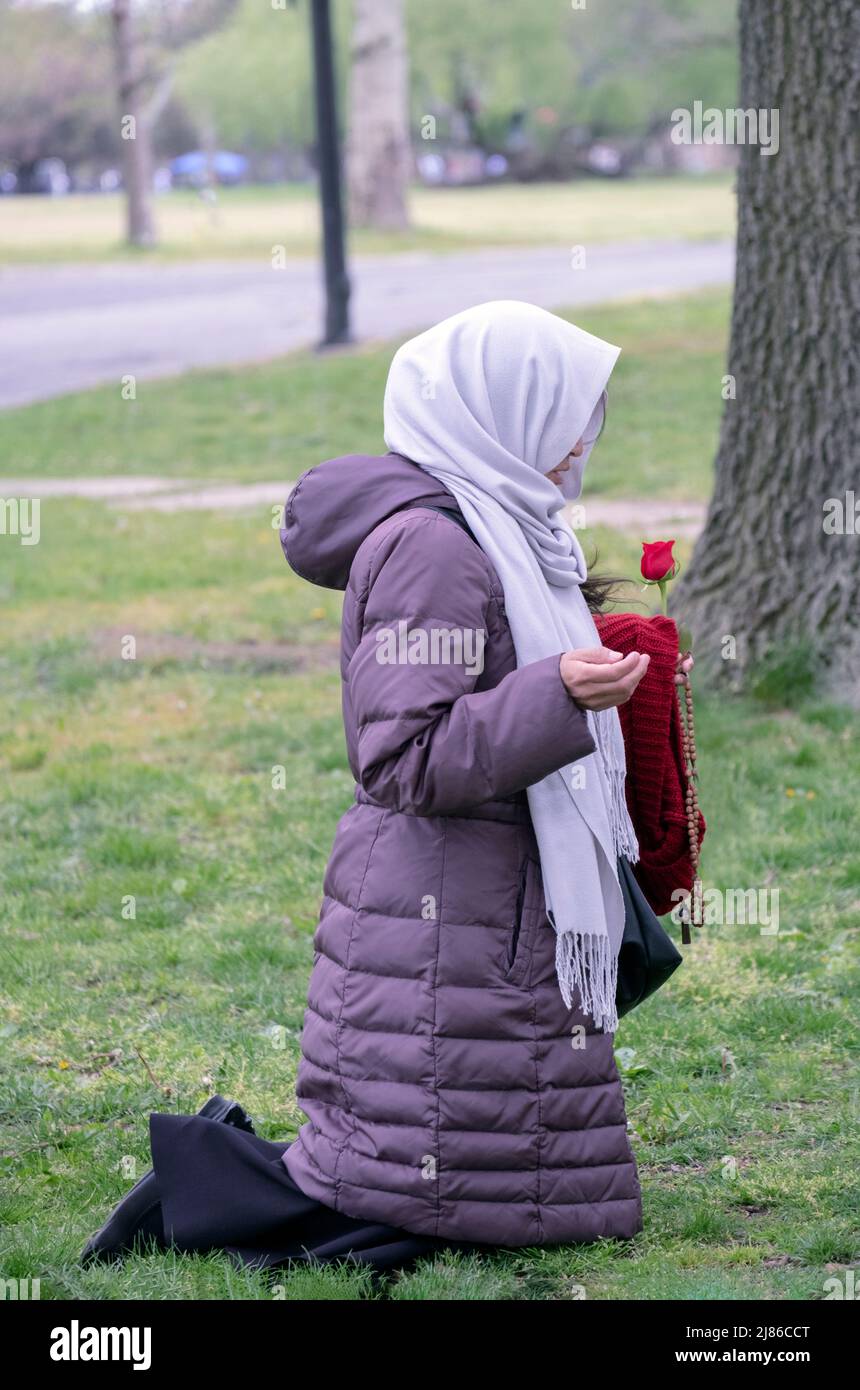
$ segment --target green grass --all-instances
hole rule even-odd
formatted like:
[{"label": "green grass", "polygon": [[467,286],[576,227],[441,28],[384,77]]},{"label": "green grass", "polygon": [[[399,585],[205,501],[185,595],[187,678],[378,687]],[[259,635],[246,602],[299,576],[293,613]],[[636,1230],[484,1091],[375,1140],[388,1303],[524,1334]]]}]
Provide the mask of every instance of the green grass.
[{"label": "green grass", "polygon": [[[834,707],[768,708],[746,700],[696,696],[707,887],[779,888],[780,935],[763,937],[756,926],[704,927],[669,985],[622,1022],[616,1042],[643,1185],[645,1229],[632,1243],[503,1252],[493,1258],[442,1258],[378,1285],[351,1269],[279,1272],[275,1289],[221,1257],[137,1256],[114,1269],[81,1270],[76,1261],[84,1240],[148,1163],[148,1111],[196,1109],[213,1089],[241,1099],[266,1137],[291,1139],[303,1119],[293,1096],[300,1031],[322,876],[336,822],[353,797],[341,730],[336,650],[339,596],[311,588],[288,571],[266,514],[124,514],[90,502],[44,502],[39,546],[1,545],[4,639],[0,659],[0,829],[2,1021],[0,1275],[41,1279],[43,1299],[573,1299],[581,1286],[589,1299],[823,1299],[825,1279],[859,1261],[857,1009],[860,859],[856,799],[860,754],[854,717]],[[687,334],[689,352],[663,351],[662,304],[592,315],[592,324],[625,326],[630,389],[672,400],[696,347],[694,324],[714,335],[723,302],[706,296],[672,308],[665,343]],[[288,395],[306,360],[162,387],[178,420],[181,394],[270,391],[277,372]],[[676,488],[690,440],[710,453],[715,412],[694,409],[667,414],[659,464]],[[320,362],[360,404],[352,447],[361,447],[370,420],[365,357]],[[606,531],[595,536],[606,569],[635,573],[639,538]],[[243,450],[244,419],[225,415],[219,458]],[[653,371],[629,349],[646,342],[649,313],[655,347]],[[322,453],[342,446],[349,414],[342,411]],[[85,397],[66,404],[87,415],[94,445],[97,407]],[[634,419],[618,383],[611,422]],[[138,659],[121,660],[120,639],[137,637]],[[630,437],[616,459],[640,469]],[[272,767],[287,767],[286,788],[272,790]],[[295,475],[299,459],[283,458],[284,477]],[[137,915],[122,916],[130,895]]]},{"label": "green grass", "polygon": [[[310,351],[247,370],[194,373],[171,381],[138,383],[137,399],[124,401],[118,388],[105,388],[5,412],[0,419],[5,472],[16,477],[138,474],[245,481],[291,479],[323,457],[357,451],[384,452],[380,403],[393,348],[373,344],[321,356]],[[576,322],[623,347],[612,381],[607,426],[589,471],[589,491],[616,497],[639,495],[695,500],[708,497],[720,412],[729,306],[725,290],[689,297],[666,298],[577,311]]]},{"label": "green grass", "polygon": [[[596,179],[544,184],[514,184],[448,189],[413,188],[410,195],[411,230],[401,233],[352,232],[352,250],[375,253],[408,250],[442,252],[483,245],[580,244],[651,238],[700,240],[733,235],[734,228],[733,177],[724,174],[699,177],[646,177],[620,181]],[[154,199],[160,247],[144,253],[124,247],[124,204],[121,195],[76,195],[60,198],[24,196],[3,199],[0,223],[0,263],[146,258],[158,260],[237,257],[270,259],[275,246],[284,247],[288,255],[311,256],[319,250],[319,212],[313,187],[277,186],[219,190],[214,207],[190,191],[172,191]]]}]

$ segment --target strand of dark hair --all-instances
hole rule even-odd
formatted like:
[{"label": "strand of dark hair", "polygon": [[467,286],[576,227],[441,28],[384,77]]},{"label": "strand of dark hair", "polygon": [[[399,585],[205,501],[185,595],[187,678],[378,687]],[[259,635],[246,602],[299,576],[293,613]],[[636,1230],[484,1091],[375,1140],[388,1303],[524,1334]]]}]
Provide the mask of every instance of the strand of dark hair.
[{"label": "strand of dark hair", "polygon": [[627,610],[635,606],[647,607],[641,599],[634,599],[622,591],[629,590],[636,582],[628,577],[608,575],[596,575],[591,572],[598,558],[596,551],[593,558],[588,564],[589,576],[581,586],[581,592],[591,613],[602,613],[612,606],[623,604]]}]

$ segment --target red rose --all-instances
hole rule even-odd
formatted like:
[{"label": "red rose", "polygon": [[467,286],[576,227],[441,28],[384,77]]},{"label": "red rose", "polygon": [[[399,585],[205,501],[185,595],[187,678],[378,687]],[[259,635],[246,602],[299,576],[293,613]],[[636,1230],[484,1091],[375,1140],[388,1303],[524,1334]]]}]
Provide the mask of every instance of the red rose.
[{"label": "red rose", "polygon": [[650,543],[642,542],[643,553],[641,563],[641,574],[647,581],[656,582],[672,577],[676,563],[672,552],[675,539]]}]

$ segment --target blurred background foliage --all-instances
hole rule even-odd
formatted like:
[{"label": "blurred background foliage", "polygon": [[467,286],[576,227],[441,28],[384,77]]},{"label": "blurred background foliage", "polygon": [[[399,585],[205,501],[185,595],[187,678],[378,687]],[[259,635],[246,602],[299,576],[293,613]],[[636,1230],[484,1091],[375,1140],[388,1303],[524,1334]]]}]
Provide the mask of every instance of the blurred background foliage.
[{"label": "blurred background foliage", "polygon": [[[413,133],[420,145],[420,121],[430,114],[436,119],[438,137],[493,150],[525,148],[543,164],[565,148],[602,138],[621,137],[636,155],[640,143],[666,124],[672,110],[698,98],[722,108],[733,103],[737,92],[736,5],[705,0],[617,0],[575,11],[567,0],[469,0],[406,0]],[[138,0],[134,17],[146,40],[153,85],[162,89],[154,143],[161,159],[194,145],[213,140],[255,157],[278,156],[289,174],[313,140],[312,76],[306,0],[276,6],[245,0],[205,7],[192,0]],[[111,69],[110,4],[59,0],[0,0],[0,160],[20,164],[49,156],[70,164],[118,158],[120,142]],[[344,0],[332,7],[344,119],[352,6]]]}]

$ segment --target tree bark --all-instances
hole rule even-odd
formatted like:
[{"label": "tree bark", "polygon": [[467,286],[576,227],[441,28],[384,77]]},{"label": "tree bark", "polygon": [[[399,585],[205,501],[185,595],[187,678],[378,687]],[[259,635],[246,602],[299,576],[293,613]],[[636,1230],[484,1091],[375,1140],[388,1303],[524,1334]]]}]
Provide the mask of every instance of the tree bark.
[{"label": "tree bark", "polygon": [[347,171],[350,221],[354,225],[387,230],[408,228],[407,189],[411,166],[409,130],[408,67],[403,0],[353,0],[353,23],[350,84],[350,114],[347,147]]},{"label": "tree bark", "polygon": [[[860,507],[857,344],[860,339],[860,259],[858,249],[860,89],[857,55],[860,50],[857,0],[740,0],[741,107],[779,111],[779,152],[765,155],[755,143],[742,146],[738,182],[737,264],[728,369],[735,382],[736,399],[727,399],[722,420],[713,497],[689,570],[677,586],[671,610],[692,630],[698,660],[735,688],[749,687],[761,671],[781,659],[810,661],[830,695],[859,704],[860,646],[857,604],[860,591],[860,510],[855,519],[853,489]],[[844,512],[842,534],[826,529],[840,508]]]},{"label": "tree bark", "polygon": [[133,121],[133,132],[125,124],[122,132],[123,174],[126,198],[127,238],[132,246],[147,247],[155,244],[156,236],[152,202],[152,128],[143,100],[140,62],[135,40],[131,0],[112,0],[112,21],[118,103],[121,122]]}]

